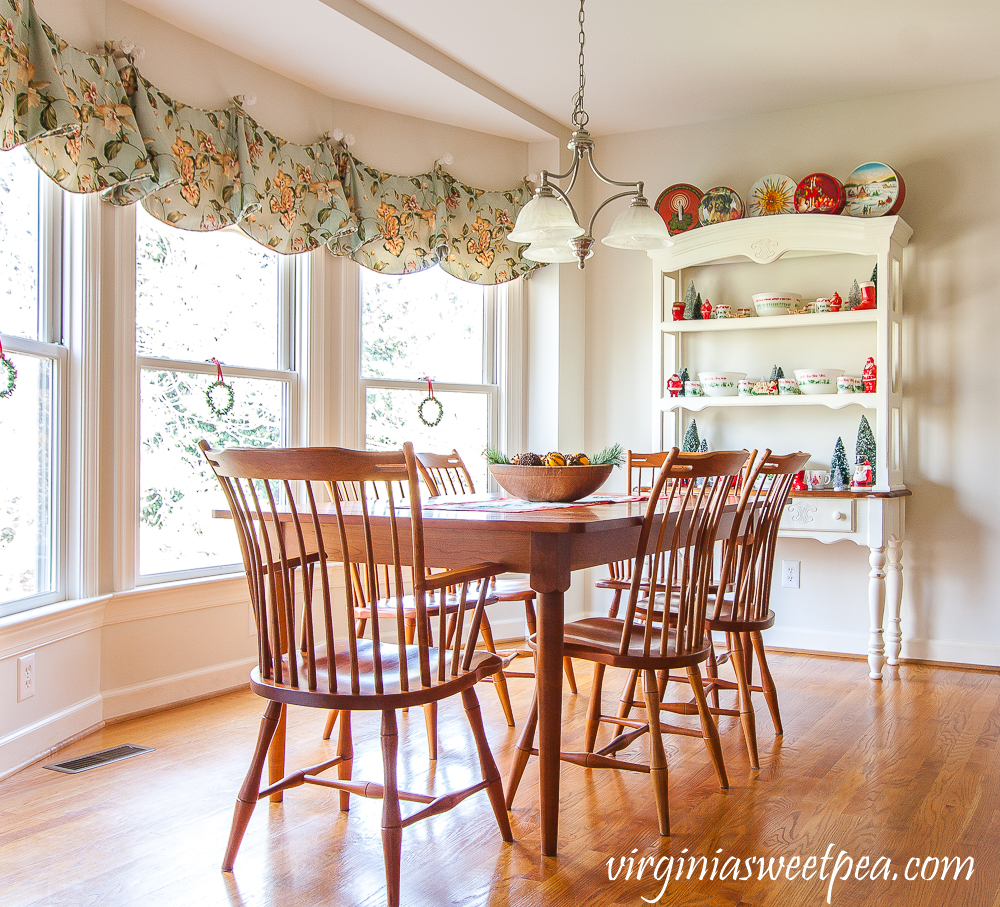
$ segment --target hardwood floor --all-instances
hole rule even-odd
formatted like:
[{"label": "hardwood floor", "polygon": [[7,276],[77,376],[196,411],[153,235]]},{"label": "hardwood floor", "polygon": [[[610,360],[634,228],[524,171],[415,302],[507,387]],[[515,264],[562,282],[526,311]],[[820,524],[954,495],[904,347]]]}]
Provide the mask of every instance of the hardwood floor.
[{"label": "hardwood floor", "polygon": [[[776,654],[770,659],[781,699],[785,736],[777,742],[762,701],[757,710],[761,771],[749,771],[738,720],[724,718],[720,725],[731,789],[721,792],[701,739],[667,738],[673,836],[659,838],[648,775],[563,767],[559,857],[539,857],[535,759],[528,765],[511,818],[516,842],[503,845],[484,794],[403,833],[403,907],[454,905],[641,905],[658,899],[669,866],[671,880],[658,903],[694,905],[821,905],[872,905],[1000,907],[1000,678],[995,674],[916,666],[888,669],[883,683],[868,682],[863,662]],[[156,752],[71,777],[32,766],[0,783],[0,903],[5,907],[106,907],[318,905],[381,907],[385,902],[379,802],[353,799],[350,813],[339,812],[337,794],[310,786],[290,790],[282,804],[258,804],[231,876],[219,872],[236,795],[251,755],[264,703],[249,692],[239,692],[106,728],[62,750],[51,762],[126,742],[155,747]],[[412,789],[462,787],[475,769],[472,738],[457,703],[448,703],[439,718],[440,760],[429,764],[421,711],[400,716],[401,783]],[[299,709],[289,717],[289,766],[319,762],[332,746],[320,739],[325,716]],[[517,732],[508,728],[492,688],[478,690],[493,750],[505,778]],[[381,779],[377,715],[355,717],[355,776]],[[581,694],[566,697],[567,744],[575,747],[581,739],[589,689],[588,668],[578,663]],[[751,863],[753,878],[745,881],[748,860],[794,859],[793,879],[759,879],[760,863]],[[858,865],[867,856],[861,877],[829,882],[839,852]],[[511,682],[519,727],[530,702],[531,681]],[[958,882],[928,858],[974,858],[973,875],[963,863]],[[700,862],[689,880],[691,858],[706,857],[705,879],[699,882]],[[808,856],[817,858],[809,881],[797,876]],[[609,707],[618,692],[610,671],[604,693]],[[639,858],[660,861],[636,876]],[[908,870],[936,880],[904,880]],[[740,861],[736,882],[732,876],[731,857]]]}]

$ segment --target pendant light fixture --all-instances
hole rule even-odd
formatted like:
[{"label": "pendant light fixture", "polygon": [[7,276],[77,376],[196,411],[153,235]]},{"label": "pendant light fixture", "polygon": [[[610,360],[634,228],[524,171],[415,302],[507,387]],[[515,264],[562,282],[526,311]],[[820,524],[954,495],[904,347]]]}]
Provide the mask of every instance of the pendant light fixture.
[{"label": "pendant light fixture", "polygon": [[[527,259],[546,263],[577,261],[580,269],[594,251],[593,226],[598,214],[612,201],[631,196],[630,206],[616,217],[609,233],[601,240],[605,245],[623,249],[648,251],[665,248],[673,243],[662,219],[649,205],[643,194],[643,181],[619,181],[608,178],[598,170],[593,159],[594,141],[586,128],[589,118],[584,106],[585,74],[584,70],[585,28],[584,0],[580,0],[579,25],[579,86],[571,118],[574,129],[568,147],[573,153],[573,161],[566,173],[554,174],[542,169],[539,184],[532,199],[522,209],[508,238],[514,242],[531,244],[522,254]],[[585,230],[568,195],[575,185],[584,158],[595,176],[606,184],[627,189],[607,197],[594,211]],[[552,181],[568,180],[565,191]]]}]

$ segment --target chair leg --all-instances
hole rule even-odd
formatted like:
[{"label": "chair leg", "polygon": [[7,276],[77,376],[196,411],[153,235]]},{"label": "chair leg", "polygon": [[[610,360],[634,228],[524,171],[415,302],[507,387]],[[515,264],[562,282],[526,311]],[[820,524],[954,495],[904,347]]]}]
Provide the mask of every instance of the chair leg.
[{"label": "chair leg", "polygon": [[568,657],[564,657],[563,662],[564,671],[569,689],[573,694],[577,694],[578,690],[572,659]]},{"label": "chair leg", "polygon": [[746,744],[751,769],[759,769],[759,759],[756,736],[755,717],[746,669],[746,662],[743,649],[743,634],[734,632],[730,634],[732,641],[732,656],[739,693],[739,705],[742,728]]},{"label": "chair leg", "polygon": [[327,740],[331,738],[333,730],[336,724],[339,713],[340,714],[338,710],[329,710],[326,721],[322,737],[322,739]]},{"label": "chair leg", "polygon": [[650,717],[650,775],[652,782],[660,836],[670,836],[668,792],[668,772],[665,749],[663,743],[662,734],[658,726],[658,717],[660,713],[660,699],[657,679],[653,671],[644,671],[643,687],[647,713]]},{"label": "chair leg", "polygon": [[395,712],[391,710],[382,711],[381,739],[384,768],[384,782],[382,828],[382,833],[387,890],[387,899],[389,907],[399,907],[400,893],[400,876],[402,829],[402,823],[398,793],[397,778],[398,737]]},{"label": "chair leg", "polygon": [[[284,777],[285,758],[285,743],[287,712],[285,705],[281,703],[277,726],[274,732],[268,756],[269,764],[269,783],[273,784],[280,780]],[[283,791],[278,791],[270,796],[270,802],[283,802]]]},{"label": "chair leg", "polygon": [[766,659],[761,633],[757,631],[750,634],[753,650],[756,654],[761,674],[761,685],[770,712],[777,736],[783,736],[783,730],[779,709],[776,689]]},{"label": "chair leg", "polygon": [[602,687],[606,666],[600,663],[595,663],[594,668],[591,695],[586,721],[585,740],[585,751],[593,754],[600,725],[602,701]]},{"label": "chair leg", "polygon": [[[338,745],[338,755],[343,756],[343,761],[338,764],[338,778],[343,781],[348,781],[352,779],[354,753],[351,723],[351,711],[344,710],[340,712],[340,725]],[[340,790],[340,808],[344,811],[349,810],[349,792]]]},{"label": "chair leg", "polygon": [[[713,636],[711,631],[707,629],[707,633],[710,643],[709,658],[707,663],[706,670],[707,679],[714,680],[718,678],[718,663],[716,655]],[[713,685],[711,692],[712,707],[716,709],[720,708],[719,691],[717,687]]]},{"label": "chair leg", "polygon": [[438,756],[437,715],[437,702],[431,702],[424,705],[425,724],[428,741],[429,759],[434,762]]},{"label": "chair leg", "polygon": [[222,866],[222,871],[231,872],[244,834],[258,799],[261,777],[268,750],[275,733],[282,710],[281,703],[269,700],[263,716],[256,745],[249,769],[237,798],[230,835]]},{"label": "chair leg", "polygon": [[709,711],[700,670],[697,665],[692,665],[686,669],[701,721],[704,739],[717,773],[721,788],[725,790],[729,788],[718,728],[713,716]]},{"label": "chair leg", "polygon": [[614,592],[612,603],[607,616],[611,618],[616,618],[618,615],[623,590],[617,588]]},{"label": "chair leg", "polygon": [[508,780],[508,788],[505,802],[506,808],[510,810],[520,781],[534,745],[538,714],[537,690],[536,686],[528,716],[524,724],[521,735],[517,743],[513,762]]},{"label": "chair leg", "polygon": [[[638,670],[630,670],[627,681],[621,695],[617,715],[620,718],[627,718],[631,710],[635,695],[635,691],[639,674]],[[624,725],[614,725],[612,729],[613,736],[617,736],[622,733],[624,729]]]},{"label": "chair leg", "polygon": [[474,736],[483,778],[488,784],[487,791],[503,840],[509,842],[514,840],[505,806],[503,787],[501,777],[490,749],[484,727],[479,703],[474,688],[470,687],[462,692],[463,705]]},{"label": "chair leg", "polygon": [[[515,727],[515,723],[506,679],[502,670],[493,675],[493,683],[497,690],[498,696],[509,727]],[[495,646],[490,625],[487,617],[484,611],[480,631],[487,650],[492,653],[496,654]]]},{"label": "chair leg", "polygon": [[355,632],[357,639],[362,639],[367,625],[367,618],[359,618],[356,623],[356,628]]}]

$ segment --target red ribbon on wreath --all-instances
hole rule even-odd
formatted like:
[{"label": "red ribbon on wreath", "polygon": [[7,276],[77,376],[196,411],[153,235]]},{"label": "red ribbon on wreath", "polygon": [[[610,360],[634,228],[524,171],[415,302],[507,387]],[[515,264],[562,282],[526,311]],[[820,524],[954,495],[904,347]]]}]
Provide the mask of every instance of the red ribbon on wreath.
[{"label": "red ribbon on wreath", "polygon": [[[418,416],[425,425],[429,427],[436,427],[440,422],[443,415],[443,406],[439,400],[435,398],[433,389],[432,380],[428,375],[422,378],[427,381],[428,387],[428,395],[421,402],[418,406]],[[437,405],[437,414],[435,419],[428,419],[424,413],[424,406],[429,402]]]}]

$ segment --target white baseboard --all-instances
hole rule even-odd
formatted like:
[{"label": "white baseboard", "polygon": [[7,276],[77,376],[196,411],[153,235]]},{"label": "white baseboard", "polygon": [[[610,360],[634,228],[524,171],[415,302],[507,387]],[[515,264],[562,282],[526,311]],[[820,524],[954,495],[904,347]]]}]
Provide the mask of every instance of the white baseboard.
[{"label": "white baseboard", "polygon": [[903,641],[902,657],[924,661],[942,662],[955,665],[964,665],[990,667],[995,668],[1000,666],[1000,646],[988,643],[973,643],[958,641],[927,639],[912,639]]},{"label": "white baseboard", "polygon": [[0,740],[0,779],[25,766],[40,759],[85,732],[99,728],[103,724],[102,699],[98,694],[56,713],[47,716],[34,724],[19,728]]},{"label": "white baseboard", "polygon": [[231,690],[247,685],[250,671],[256,664],[256,657],[211,666],[142,683],[107,691],[103,695],[104,708],[103,717],[107,721],[171,706],[187,701]]},{"label": "white baseboard", "polygon": [[773,627],[763,633],[765,646],[778,648],[797,649],[835,654],[859,655],[868,656],[868,634],[855,632],[818,631],[799,628],[785,628]]}]

